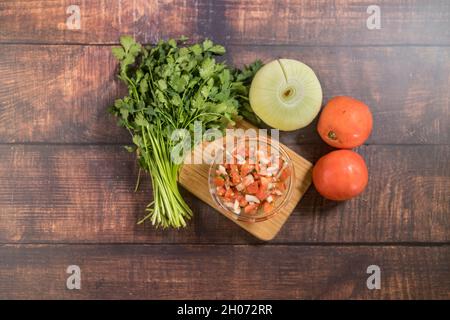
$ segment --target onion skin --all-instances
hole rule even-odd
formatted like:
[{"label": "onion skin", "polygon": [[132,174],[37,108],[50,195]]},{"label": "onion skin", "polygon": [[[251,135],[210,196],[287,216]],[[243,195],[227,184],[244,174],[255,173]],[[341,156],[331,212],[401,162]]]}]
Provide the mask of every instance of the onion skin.
[{"label": "onion skin", "polygon": [[302,128],[310,124],[318,114],[320,110],[322,102],[322,91],[320,83],[312,69],[305,64],[299,61],[291,59],[278,59],[270,62],[260,69],[255,76],[250,87],[249,97],[250,105],[257,116],[263,121],[271,127],[286,131],[290,131]]}]

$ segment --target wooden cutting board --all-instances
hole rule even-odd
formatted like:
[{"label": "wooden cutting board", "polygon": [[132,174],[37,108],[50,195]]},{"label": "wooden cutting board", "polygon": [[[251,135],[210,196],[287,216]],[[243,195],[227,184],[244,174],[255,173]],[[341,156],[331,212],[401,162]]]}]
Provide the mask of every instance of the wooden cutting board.
[{"label": "wooden cutting board", "polygon": [[[216,205],[210,194],[208,184],[209,164],[184,164],[180,173],[179,182],[182,186],[203,201],[215,209],[259,239],[266,241],[273,239],[280,230],[310,185],[311,181],[312,164],[308,161],[290,149],[280,143],[283,148],[289,155],[293,163],[295,175],[294,188],[291,195],[291,199],[288,202],[281,210],[268,220],[254,223],[239,221],[232,215]],[[238,127],[245,129],[251,128],[258,129],[247,122],[243,121],[238,124]]]}]

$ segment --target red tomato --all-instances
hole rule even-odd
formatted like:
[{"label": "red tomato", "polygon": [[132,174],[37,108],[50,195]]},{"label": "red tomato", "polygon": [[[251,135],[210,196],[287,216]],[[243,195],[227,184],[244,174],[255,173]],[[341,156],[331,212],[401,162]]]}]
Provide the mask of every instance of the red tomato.
[{"label": "red tomato", "polygon": [[[241,209],[234,208],[238,203],[245,213],[255,214],[261,210],[267,213],[273,210],[274,203],[278,197],[282,195],[286,190],[286,186],[284,181],[290,177],[292,173],[290,168],[284,168],[285,160],[281,158],[275,159],[269,159],[267,155],[263,155],[265,149],[258,149],[261,162],[253,163],[249,157],[239,158],[238,164],[225,164],[225,174],[220,166],[215,172],[214,182],[216,185],[217,194],[225,203],[227,207],[233,207],[233,211],[237,214],[241,214]],[[267,172],[270,162],[275,160],[273,165],[278,165],[278,170],[283,166],[283,171],[280,175],[273,176]],[[254,200],[250,202],[244,198],[248,195],[252,195],[258,199],[247,198]],[[269,199],[270,203],[265,200]]]},{"label": "red tomato", "polygon": [[252,204],[248,204],[244,209],[244,212],[248,214],[251,214],[256,213],[256,212],[258,208],[258,204],[254,203],[250,203]]},{"label": "red tomato", "polygon": [[271,184],[271,179],[266,177],[261,177],[260,182],[260,191],[264,191],[268,190],[268,186],[270,182]]},{"label": "red tomato", "polygon": [[220,196],[224,196],[226,191],[224,187],[222,187],[218,186],[216,189],[218,195]]},{"label": "red tomato", "polygon": [[248,202],[246,200],[244,195],[239,194],[237,197],[238,202],[239,200],[239,205],[240,207],[244,207],[248,205]]},{"label": "red tomato", "polygon": [[258,199],[262,201],[266,199],[267,198],[269,194],[263,190],[261,189],[259,189],[255,195]]},{"label": "red tomato", "polygon": [[241,177],[245,177],[246,176],[253,171],[254,167],[253,165],[249,164],[243,164],[241,168]]},{"label": "red tomato", "polygon": [[214,180],[215,185],[220,187],[223,186],[224,186],[225,182],[223,178],[219,177],[215,177]]},{"label": "red tomato", "polygon": [[266,201],[265,203],[264,201],[263,208],[264,213],[266,213],[266,214],[272,211],[274,206],[273,203],[270,203]]},{"label": "red tomato", "polygon": [[284,181],[288,179],[290,177],[291,173],[289,168],[287,167],[285,168],[284,168],[280,175],[279,179],[282,181]]},{"label": "red tomato", "polygon": [[228,200],[234,199],[235,195],[235,194],[231,188],[230,188],[226,190],[224,197],[225,198]]},{"label": "red tomato", "polygon": [[373,121],[372,115],[367,105],[360,101],[350,97],[343,96],[339,96],[331,99],[324,108],[319,118],[317,129],[320,136],[327,144],[337,148],[350,149],[363,144],[367,139],[372,131]]},{"label": "red tomato", "polygon": [[232,172],[231,175],[232,183],[235,185],[239,184],[241,182],[241,178],[239,174],[236,172]]},{"label": "red tomato", "polygon": [[259,189],[258,182],[254,181],[256,182],[254,182],[248,186],[247,185],[247,189],[246,189],[249,194],[255,194],[257,193]]},{"label": "red tomato", "polygon": [[361,193],[365,188],[368,182],[368,171],[364,160],[358,153],[348,150],[336,150],[320,158],[314,167],[312,175],[314,185],[319,193],[326,198],[337,201],[350,199]]},{"label": "red tomato", "polygon": [[286,186],[285,186],[284,182],[277,182],[276,185],[276,189],[281,190],[279,191],[284,191],[286,190]]}]

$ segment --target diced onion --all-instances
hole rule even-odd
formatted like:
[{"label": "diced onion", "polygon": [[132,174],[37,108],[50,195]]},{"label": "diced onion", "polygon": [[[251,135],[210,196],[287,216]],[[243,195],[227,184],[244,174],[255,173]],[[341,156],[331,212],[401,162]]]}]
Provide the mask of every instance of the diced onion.
[{"label": "diced onion", "polygon": [[249,202],[260,203],[260,201],[256,196],[250,195],[246,194],[248,195],[245,195],[245,200]]}]

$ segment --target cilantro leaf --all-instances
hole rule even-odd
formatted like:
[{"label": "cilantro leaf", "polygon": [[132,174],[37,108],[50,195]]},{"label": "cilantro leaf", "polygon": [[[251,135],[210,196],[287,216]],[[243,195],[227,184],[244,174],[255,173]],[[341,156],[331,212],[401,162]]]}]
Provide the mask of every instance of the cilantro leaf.
[{"label": "cilantro leaf", "polygon": [[[229,126],[233,126],[243,116],[257,124],[258,119],[252,111],[248,101],[249,86],[254,75],[262,65],[259,60],[241,70],[228,67],[225,63],[217,63],[213,56],[225,54],[225,48],[206,38],[202,43],[185,46],[186,37],[159,41],[156,45],[143,47],[130,36],[124,36],[120,38],[121,47],[112,48],[112,53],[120,63],[119,77],[128,86],[128,95],[116,101],[109,111],[120,119],[118,123],[131,132],[134,147],[126,147],[128,151],[136,151],[140,167],[151,174],[154,195],[159,195],[148,205],[145,216],[140,222],[150,220],[154,225],[162,227],[181,227],[186,225],[186,221],[192,216],[192,212],[181,197],[176,181],[180,167],[170,156],[174,143],[168,139],[176,129],[188,129],[188,135],[193,135],[194,121],[201,121],[203,130],[214,129],[222,130]],[[191,138],[184,141],[189,145],[195,140]]]}]

